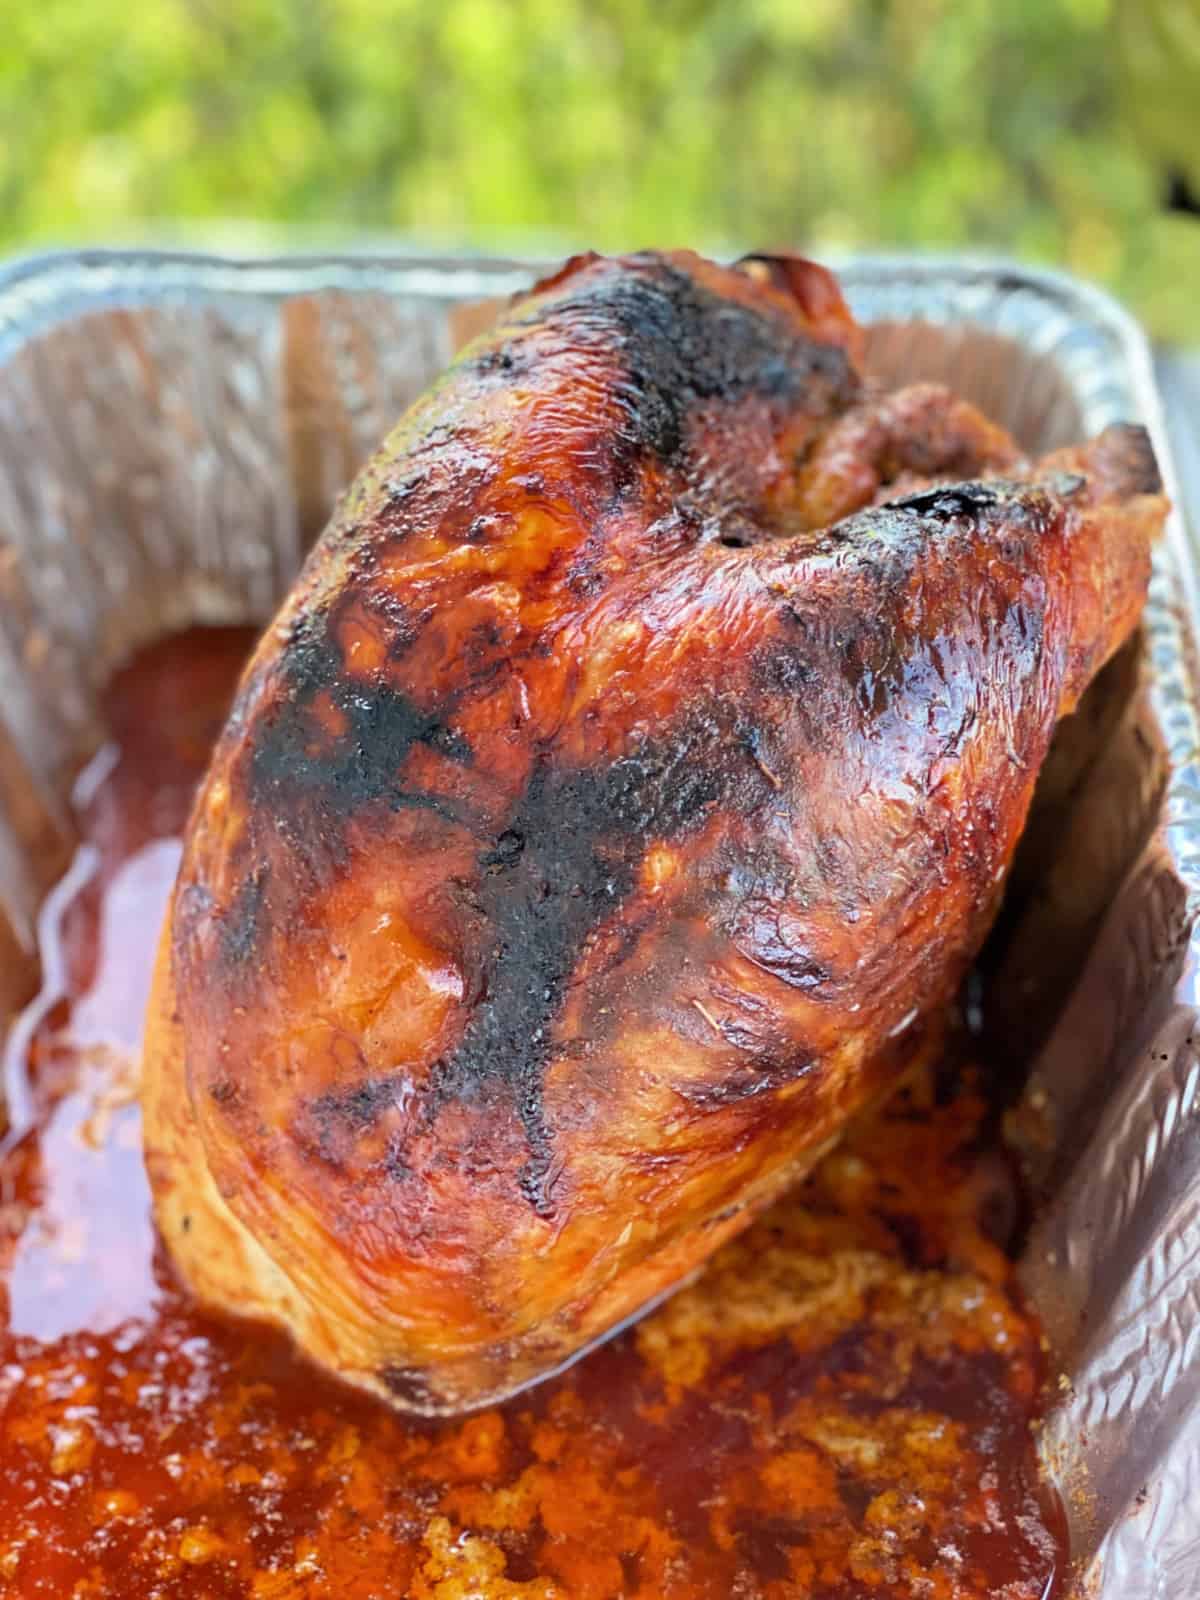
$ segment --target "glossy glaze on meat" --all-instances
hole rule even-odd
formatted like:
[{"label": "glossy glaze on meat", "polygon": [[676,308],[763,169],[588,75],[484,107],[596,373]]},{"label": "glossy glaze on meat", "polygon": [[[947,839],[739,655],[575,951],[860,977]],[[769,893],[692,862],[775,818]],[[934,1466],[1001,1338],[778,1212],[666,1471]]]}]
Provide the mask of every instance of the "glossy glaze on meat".
[{"label": "glossy glaze on meat", "polygon": [[[858,333],[829,276],[806,262],[756,259],[740,270],[652,255],[575,261],[505,316],[406,417],[361,476],[252,660],[193,814],[151,1011],[146,1094],[148,1158],[161,1227],[187,1282],[210,1303],[271,1317],[338,1375],[416,1411],[453,1411],[499,1397],[543,1376],[676,1285],[819,1156],[847,1119],[935,1043],[942,1011],[989,925],[1053,727],[1137,621],[1162,505],[1145,437],[1123,429],[1028,474],[1003,434],[941,390],[881,400],[862,389]],[[936,480],[998,470],[1010,475],[949,486]]]}]

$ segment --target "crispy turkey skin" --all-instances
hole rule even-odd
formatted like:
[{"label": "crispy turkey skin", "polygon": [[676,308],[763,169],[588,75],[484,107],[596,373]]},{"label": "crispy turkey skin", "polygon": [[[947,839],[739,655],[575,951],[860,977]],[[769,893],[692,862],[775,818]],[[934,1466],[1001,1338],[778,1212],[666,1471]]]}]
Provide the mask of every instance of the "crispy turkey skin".
[{"label": "crispy turkey skin", "polygon": [[192,816],[150,1007],[144,1089],[147,1155],[161,1231],[186,1281],[208,1303],[283,1323],[316,1361],[401,1407],[436,1414],[495,1400],[549,1373],[682,1280],[821,1154],[850,1115],[935,1044],[941,1014],[988,929],[1054,726],[1137,622],[1163,505],[1145,435],[1123,428],[1030,470],[1004,433],[935,385],[880,398],[863,388],[859,332],[827,272],[795,258],[754,258],[728,269],[682,254],[576,259],[511,308],[406,416],[363,472],[253,656]]}]

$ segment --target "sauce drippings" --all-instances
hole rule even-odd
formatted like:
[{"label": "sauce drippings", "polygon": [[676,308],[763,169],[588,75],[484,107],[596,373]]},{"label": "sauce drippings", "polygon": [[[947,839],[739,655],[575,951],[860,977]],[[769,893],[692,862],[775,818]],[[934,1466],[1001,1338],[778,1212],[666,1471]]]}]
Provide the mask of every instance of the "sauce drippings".
[{"label": "sauce drippings", "polygon": [[113,683],[107,707],[113,738],[77,788],[81,851],[42,915],[43,992],[10,1033],[6,1084],[11,1125],[0,1169],[0,1274],[5,1305],[0,1350],[0,1595],[82,1600],[299,1600],[303,1597],[534,1600],[725,1596],[1042,1600],[1056,1592],[1064,1558],[1061,1516],[1038,1479],[1032,1437],[1043,1373],[1038,1328],[1017,1296],[1010,1262],[990,1234],[1014,1198],[1004,1159],[984,1141],[985,1081],[974,1067],[912,1086],[855,1128],[805,1185],[714,1260],[702,1279],[562,1377],[500,1408],[447,1424],[414,1422],[321,1378],[270,1331],[206,1318],[179,1290],[155,1240],[141,1157],[136,1058],[152,958],[190,800],[251,639],[238,630],[197,632],[151,649]]}]

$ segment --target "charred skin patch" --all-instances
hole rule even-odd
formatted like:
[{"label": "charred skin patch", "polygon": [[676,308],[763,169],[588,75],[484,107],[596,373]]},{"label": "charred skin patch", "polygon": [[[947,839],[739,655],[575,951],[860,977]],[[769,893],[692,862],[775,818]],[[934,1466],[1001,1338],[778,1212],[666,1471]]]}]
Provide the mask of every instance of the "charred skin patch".
[{"label": "charred skin patch", "polygon": [[[824,551],[836,557],[842,547],[854,547],[864,588],[902,598],[920,580],[923,607],[931,618],[938,601],[935,578],[929,564],[930,522],[956,523],[964,541],[993,540],[995,529],[1004,533],[992,546],[1001,559],[1018,569],[1034,570],[1033,548],[1061,513],[1042,489],[1025,484],[997,480],[934,488],[846,518],[823,536]],[[852,690],[863,724],[875,724],[912,696],[917,672],[899,610],[867,606],[848,588],[836,604],[818,590],[781,595],[779,603],[780,631],[754,662],[754,678],[770,692],[794,697],[800,713],[810,706],[811,692],[839,674]],[[1019,633],[1019,659],[1025,670],[1033,671],[1042,646],[1041,618],[1035,610],[1017,603],[1007,620]],[[808,729],[809,743],[820,748],[831,732],[825,712],[816,713]]]},{"label": "charred skin patch", "polygon": [[[1062,509],[1042,487],[1001,480],[937,488],[891,502],[869,516],[869,525],[876,534],[887,559],[903,559],[914,572],[930,539],[929,523],[960,523],[965,536],[1001,535],[994,548],[1004,561],[1025,566],[1032,566],[1030,541],[1042,539],[1051,527],[1061,519]],[[852,539],[860,535],[868,514],[860,514],[840,526]]]},{"label": "charred skin patch", "polygon": [[354,1133],[373,1125],[382,1111],[397,1102],[399,1085],[391,1079],[369,1078],[349,1089],[328,1093],[313,1101],[313,1109],[323,1121],[344,1126]]},{"label": "charred skin patch", "polygon": [[522,1195],[540,1216],[552,1215],[553,1136],[543,1106],[543,1070],[554,1046],[554,1022],[589,937],[617,913],[634,888],[645,851],[654,841],[679,839],[698,827],[713,808],[739,802],[748,809],[770,789],[748,757],[744,741],[716,719],[695,718],[672,739],[649,742],[606,767],[584,770],[561,769],[544,757],[536,765],[521,802],[507,827],[481,855],[480,903],[489,941],[480,976],[480,998],[457,1048],[434,1066],[430,1115],[446,1100],[476,1101],[501,1084],[519,1115],[530,1152],[519,1178]]},{"label": "charred skin patch", "polygon": [[228,967],[240,967],[250,959],[259,945],[265,931],[266,895],[269,867],[263,862],[244,880],[222,922],[220,936],[221,959]]},{"label": "charred skin patch", "polygon": [[983,484],[968,484],[949,487],[939,487],[889,502],[889,508],[907,511],[921,517],[935,517],[941,520],[957,517],[976,519],[985,511],[996,506],[1001,498],[995,489]]},{"label": "charred skin patch", "polygon": [[388,1391],[402,1404],[418,1412],[427,1411],[435,1397],[425,1372],[421,1369],[393,1364],[383,1367],[378,1376]]},{"label": "charred skin patch", "polygon": [[402,1104],[405,1094],[410,1091],[407,1078],[403,1074],[386,1077],[366,1077],[347,1088],[328,1091],[307,1102],[302,1116],[295,1121],[293,1131],[299,1142],[326,1165],[340,1169],[361,1135],[370,1130],[388,1109]]},{"label": "charred skin patch", "polygon": [[505,382],[528,373],[531,368],[530,352],[519,342],[509,341],[501,344],[486,346],[463,364],[474,374],[483,379],[493,378]]},{"label": "charred skin patch", "polygon": [[[282,659],[279,702],[254,725],[249,761],[250,804],[277,813],[314,801],[326,815],[348,817],[365,806],[382,802],[395,811],[413,806],[452,816],[451,804],[441,796],[404,788],[399,772],[414,744],[426,744],[458,764],[469,764],[472,752],[466,739],[450,725],[446,712],[425,710],[378,674],[364,679],[348,676],[342,656],[323,618],[317,617],[289,644]],[[325,693],[344,725],[333,735],[315,714],[314,701]]]},{"label": "charred skin patch", "polygon": [[[788,410],[803,401],[806,409],[823,411],[847,406],[859,391],[859,381],[846,351],[802,336],[784,318],[720,297],[674,266],[659,261],[627,274],[598,276],[555,302],[555,316],[570,325],[580,341],[603,339],[606,349],[614,347],[624,378],[615,385],[624,423],[609,444],[618,481],[646,455],[667,466],[683,466],[691,424],[703,407],[716,403],[727,407],[754,395]],[[527,320],[537,324],[543,313],[536,309]]]}]

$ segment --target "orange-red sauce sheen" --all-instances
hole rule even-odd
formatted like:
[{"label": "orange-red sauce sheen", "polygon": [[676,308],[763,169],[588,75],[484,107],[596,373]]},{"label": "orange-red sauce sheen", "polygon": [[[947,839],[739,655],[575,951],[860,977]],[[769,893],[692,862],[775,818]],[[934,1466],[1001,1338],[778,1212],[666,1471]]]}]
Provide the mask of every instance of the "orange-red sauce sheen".
[{"label": "orange-red sauce sheen", "polygon": [[503,1407],[456,1423],[418,1424],[321,1379],[270,1332],[206,1318],[178,1291],[154,1238],[140,1156],[136,1056],[152,956],[188,806],[250,639],[238,631],[192,633],[148,652],[115,682],[108,701],[113,742],[80,781],[81,854],[43,916],[44,992],[11,1033],[6,1066],[11,1126],[0,1171],[0,1265],[5,1303],[0,1355],[0,1595],[165,1600],[517,1597],[892,1597],[1041,1599],[1053,1593],[1063,1566],[1061,1519],[1038,1479],[1031,1442],[1043,1365],[1037,1327],[1016,1296],[1010,1265],[985,1225],[1012,1200],[1005,1164],[979,1135],[986,1105],[978,1073],[964,1072],[953,1091],[918,1083],[858,1126],[809,1181],[657,1313],[559,1379]]}]

